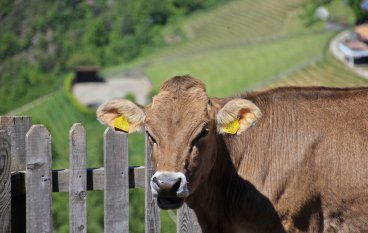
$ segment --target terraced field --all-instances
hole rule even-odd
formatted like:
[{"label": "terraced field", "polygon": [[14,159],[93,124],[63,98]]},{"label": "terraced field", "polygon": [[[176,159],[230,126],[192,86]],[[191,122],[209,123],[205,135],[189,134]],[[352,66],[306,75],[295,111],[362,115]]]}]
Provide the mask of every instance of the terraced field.
[{"label": "terraced field", "polygon": [[151,65],[146,69],[146,73],[152,79],[154,88],[158,88],[161,83],[168,78],[178,74],[189,74],[200,79],[206,83],[209,94],[213,96],[222,96],[231,95],[237,92],[242,92],[248,87],[264,81],[283,72],[291,67],[295,67],[321,55],[325,45],[333,34],[329,32],[312,34],[287,38],[275,41],[266,42],[249,46],[242,46],[224,49],[209,51],[203,54],[197,54],[174,60],[157,62]]},{"label": "terraced field", "polygon": [[[233,1],[212,11],[200,14],[184,21],[181,26],[188,39],[184,43],[170,47],[164,49],[153,56],[154,59],[167,57],[170,59],[174,56],[181,56],[196,53],[202,53],[206,51],[221,48],[227,48],[233,46],[245,45],[261,41],[268,41],[280,37],[292,34],[306,32],[302,22],[298,17],[301,11],[301,5],[305,0],[295,0],[275,1],[271,0],[259,1],[245,0],[241,1]],[[318,26],[316,27],[308,28],[307,31],[322,29]]]},{"label": "terraced field", "polygon": [[330,55],[328,55],[324,60],[308,66],[298,71],[274,81],[271,83],[265,85],[266,88],[270,88],[280,86],[318,86],[341,87],[368,86],[368,80],[357,76]]}]

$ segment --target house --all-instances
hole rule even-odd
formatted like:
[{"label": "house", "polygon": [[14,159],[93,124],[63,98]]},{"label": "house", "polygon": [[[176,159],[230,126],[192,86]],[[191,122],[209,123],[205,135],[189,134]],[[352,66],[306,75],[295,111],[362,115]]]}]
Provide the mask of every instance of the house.
[{"label": "house", "polygon": [[339,43],[339,48],[341,52],[342,52],[349,63],[350,65],[361,64],[367,64],[368,62],[368,24],[361,24],[363,25],[356,26],[350,35]]}]

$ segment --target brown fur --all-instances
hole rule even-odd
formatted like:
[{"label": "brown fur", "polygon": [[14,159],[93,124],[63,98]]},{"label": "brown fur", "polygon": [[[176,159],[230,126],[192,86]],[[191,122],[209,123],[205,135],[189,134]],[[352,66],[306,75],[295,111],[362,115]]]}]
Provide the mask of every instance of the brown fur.
[{"label": "brown fur", "polygon": [[[209,98],[202,83],[188,76],[172,78],[166,82],[152,104],[146,107],[145,127],[155,140],[153,144],[153,155],[154,165],[157,171],[183,172],[187,177],[190,194],[185,201],[195,211],[204,233],[229,232],[368,232],[368,88],[354,88],[344,89],[311,87],[307,88],[292,87],[275,89],[257,93],[250,93],[230,98]],[[256,105],[263,114],[255,124],[239,135],[218,134],[216,118],[220,109],[233,99],[247,99]],[[206,123],[209,127],[208,135],[198,139],[201,131]],[[243,108],[242,113],[248,113]]]}]

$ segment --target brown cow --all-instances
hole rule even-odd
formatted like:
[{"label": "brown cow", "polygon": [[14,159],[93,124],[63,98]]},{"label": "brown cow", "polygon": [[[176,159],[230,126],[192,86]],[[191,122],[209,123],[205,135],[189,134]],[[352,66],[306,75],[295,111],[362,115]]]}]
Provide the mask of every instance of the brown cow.
[{"label": "brown cow", "polygon": [[153,102],[144,109],[126,100],[115,100],[102,105],[97,111],[98,120],[114,128],[114,121],[121,116],[128,122],[127,131],[133,132],[143,128],[147,133],[153,149],[153,159],[156,172],[152,178],[151,187],[160,207],[164,209],[174,209],[179,207],[185,202],[194,210],[204,233],[229,232],[368,232],[368,88],[357,88],[345,89],[314,87],[307,88],[287,87],[222,99],[208,97],[203,83],[188,76],[172,78],[164,83],[158,95],[153,98]]}]

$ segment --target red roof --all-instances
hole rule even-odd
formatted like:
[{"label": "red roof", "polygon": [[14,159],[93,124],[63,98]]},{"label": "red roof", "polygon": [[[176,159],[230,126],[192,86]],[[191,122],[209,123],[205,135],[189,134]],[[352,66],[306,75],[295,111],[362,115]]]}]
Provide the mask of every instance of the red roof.
[{"label": "red roof", "polygon": [[361,24],[363,25],[356,26],[354,30],[355,33],[359,35],[359,37],[363,40],[368,41],[368,24]]}]

